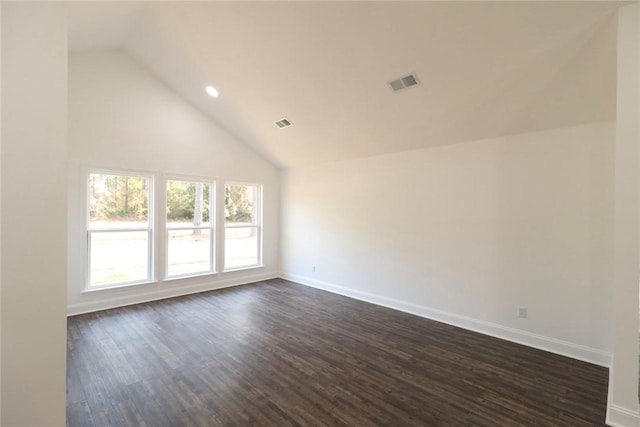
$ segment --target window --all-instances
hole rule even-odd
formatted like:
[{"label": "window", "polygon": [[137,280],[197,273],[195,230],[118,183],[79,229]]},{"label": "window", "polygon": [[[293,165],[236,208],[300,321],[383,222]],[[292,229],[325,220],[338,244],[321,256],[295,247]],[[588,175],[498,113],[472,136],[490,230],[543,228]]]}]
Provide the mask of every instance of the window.
[{"label": "window", "polygon": [[214,182],[168,179],[166,187],[166,201],[167,257],[166,276],[170,278],[210,273],[214,273],[214,243],[215,239],[214,226],[213,204]]},{"label": "window", "polygon": [[103,172],[95,171],[88,174],[88,218],[87,231],[88,253],[88,288],[95,288],[147,282],[152,280],[153,230],[152,176],[115,172]]},{"label": "window", "polygon": [[[217,189],[215,180],[174,176],[166,178],[164,188],[154,188],[154,175],[134,172],[91,169],[87,172],[86,235],[86,275],[87,291],[152,282],[157,279],[177,279],[216,273],[221,263],[225,272],[262,266],[262,185],[230,182]],[[224,196],[224,215],[220,204],[216,209],[216,196],[221,201]],[[156,224],[165,230],[156,236]],[[224,225],[224,235],[215,233]],[[154,197],[163,201],[155,205]],[[218,249],[224,240],[223,251]]]},{"label": "window", "polygon": [[226,183],[225,188],[225,205],[224,209],[225,221],[225,270],[229,270],[260,266],[261,260],[261,187],[257,185],[234,183]]}]

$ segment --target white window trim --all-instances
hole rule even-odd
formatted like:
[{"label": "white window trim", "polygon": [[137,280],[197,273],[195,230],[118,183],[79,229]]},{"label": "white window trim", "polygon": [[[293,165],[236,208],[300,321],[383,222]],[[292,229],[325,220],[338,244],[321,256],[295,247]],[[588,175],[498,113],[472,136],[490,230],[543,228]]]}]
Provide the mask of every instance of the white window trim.
[{"label": "white window trim", "polygon": [[[217,274],[216,249],[216,236],[217,206],[216,202],[217,186],[217,182],[215,178],[178,175],[166,175],[163,181],[164,201],[162,211],[164,222],[164,270],[161,277],[166,281],[170,281],[187,278],[213,275]],[[167,199],[168,181],[179,181],[200,182],[210,184],[209,199],[209,226],[187,226],[169,227],[167,224]],[[172,230],[194,230],[196,229],[209,230],[210,236],[209,240],[210,246],[210,269],[207,271],[189,273],[178,275],[169,275],[169,232]]]},{"label": "white window trim", "polygon": [[[221,207],[223,213],[221,219],[223,230],[223,241],[225,244],[223,247],[223,272],[232,272],[260,268],[264,267],[263,260],[263,228],[262,224],[263,212],[263,185],[258,183],[253,182],[233,181],[223,181],[223,195],[225,194],[224,189],[228,185],[236,185],[253,186],[257,188],[256,205],[258,209],[257,215],[255,215],[254,224],[242,225],[226,225],[224,211],[225,206],[223,196],[223,203]],[[226,230],[228,229],[239,228],[257,228],[257,233],[256,234],[258,239],[257,246],[257,263],[255,264],[226,268],[226,254],[224,253],[226,244]]]},{"label": "white window trim", "polygon": [[[84,267],[83,275],[84,281],[84,287],[83,292],[91,292],[128,287],[132,286],[156,283],[155,276],[155,211],[156,209],[154,197],[155,193],[155,181],[156,177],[154,173],[136,170],[93,168],[85,168],[84,173],[83,203],[84,205],[84,246],[83,251],[85,259],[83,263]],[[89,206],[90,198],[89,192],[90,186],[90,174],[116,175],[121,176],[140,177],[148,179],[148,223],[147,227],[115,228],[91,227],[90,222]],[[113,283],[102,285],[91,285],[91,236],[93,233],[110,232],[140,232],[143,231],[148,231],[147,270],[147,278],[140,280]]]}]

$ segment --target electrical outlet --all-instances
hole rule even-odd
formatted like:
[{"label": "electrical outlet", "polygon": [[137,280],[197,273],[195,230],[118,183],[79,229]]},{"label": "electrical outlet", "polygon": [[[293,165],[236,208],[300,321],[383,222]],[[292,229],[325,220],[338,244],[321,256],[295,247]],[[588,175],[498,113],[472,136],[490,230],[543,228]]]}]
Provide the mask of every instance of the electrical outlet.
[{"label": "electrical outlet", "polygon": [[525,307],[520,307],[518,313],[519,318],[526,318],[528,317],[527,308]]},{"label": "electrical outlet", "polygon": [[311,270],[315,273],[316,271],[316,266],[312,266]]}]

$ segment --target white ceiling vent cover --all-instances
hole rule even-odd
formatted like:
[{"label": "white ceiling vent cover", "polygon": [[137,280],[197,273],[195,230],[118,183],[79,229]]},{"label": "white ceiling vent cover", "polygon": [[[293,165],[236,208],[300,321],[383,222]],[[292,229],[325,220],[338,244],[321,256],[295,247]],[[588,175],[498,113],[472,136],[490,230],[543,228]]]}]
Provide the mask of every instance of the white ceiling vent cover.
[{"label": "white ceiling vent cover", "polygon": [[398,91],[405,88],[413,86],[419,84],[419,82],[415,73],[413,73],[408,75],[392,81],[388,83],[394,91]]},{"label": "white ceiling vent cover", "polygon": [[292,124],[288,119],[284,118],[283,119],[276,121],[275,124],[278,128],[282,129],[285,128],[290,127]]}]

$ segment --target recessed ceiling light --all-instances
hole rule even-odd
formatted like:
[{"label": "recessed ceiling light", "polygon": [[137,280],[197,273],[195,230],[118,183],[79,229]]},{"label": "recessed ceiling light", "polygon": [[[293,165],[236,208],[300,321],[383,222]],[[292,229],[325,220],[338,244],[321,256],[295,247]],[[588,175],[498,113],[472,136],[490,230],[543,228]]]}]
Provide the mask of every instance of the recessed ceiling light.
[{"label": "recessed ceiling light", "polygon": [[207,93],[208,94],[213,97],[216,98],[219,96],[219,93],[217,89],[211,86],[207,86],[205,89]]}]

